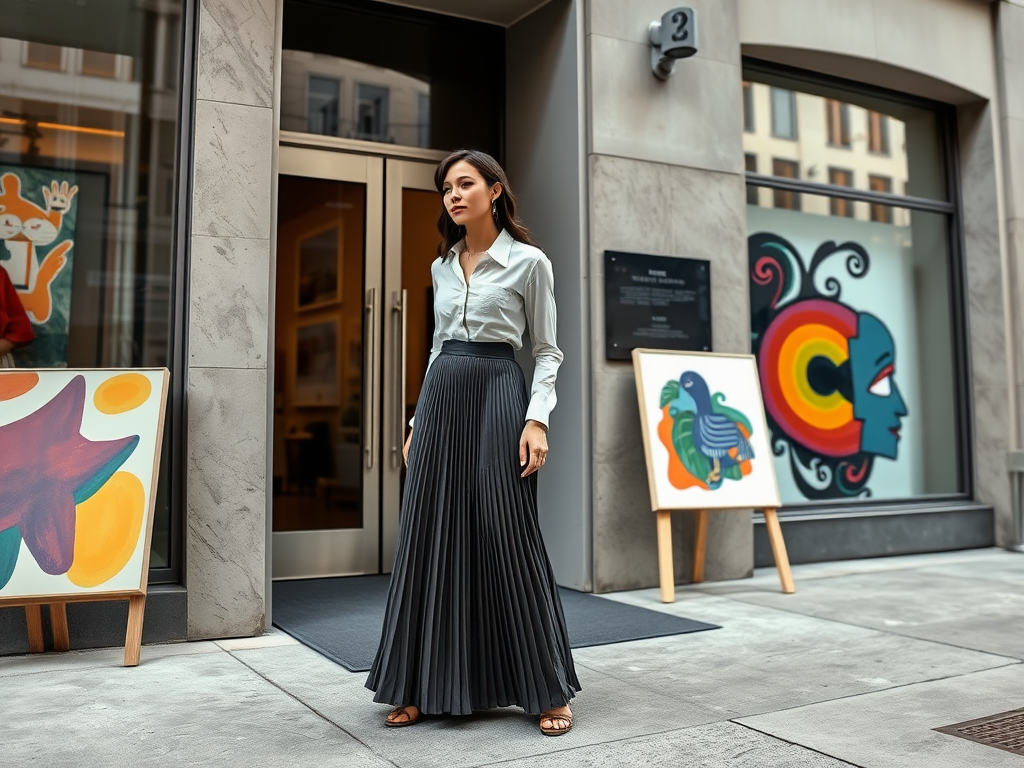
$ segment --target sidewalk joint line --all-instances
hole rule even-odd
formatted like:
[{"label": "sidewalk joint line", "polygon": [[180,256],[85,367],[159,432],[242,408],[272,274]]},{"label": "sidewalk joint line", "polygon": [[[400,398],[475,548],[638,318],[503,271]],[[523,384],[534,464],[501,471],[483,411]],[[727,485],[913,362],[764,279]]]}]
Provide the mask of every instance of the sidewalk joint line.
[{"label": "sidewalk joint line", "polygon": [[792,615],[820,621],[829,622],[844,626],[848,626],[912,640],[939,645],[1010,660],[1014,663],[1020,663],[1024,662],[1023,658],[993,651],[982,650],[940,640],[919,637],[895,631],[889,628],[868,626],[837,618],[815,615],[801,612],[788,607],[772,606],[721,595],[734,602],[763,609],[775,610]]},{"label": "sidewalk joint line", "polygon": [[401,768],[398,764],[376,750],[372,746],[313,706],[300,698],[237,656],[231,651],[224,651],[229,655],[259,677],[291,698],[323,720],[349,736],[367,749],[373,754],[396,768]]},{"label": "sidewalk joint line", "polygon": [[864,766],[857,764],[833,754],[827,753],[820,750],[762,730],[736,721],[729,721],[739,726],[768,737],[821,755],[852,767],[853,768],[864,768]]}]

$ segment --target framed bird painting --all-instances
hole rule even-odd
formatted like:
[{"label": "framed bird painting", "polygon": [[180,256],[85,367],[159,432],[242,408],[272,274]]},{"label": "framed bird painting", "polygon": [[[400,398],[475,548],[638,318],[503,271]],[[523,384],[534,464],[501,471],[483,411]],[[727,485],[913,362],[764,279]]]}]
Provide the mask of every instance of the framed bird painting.
[{"label": "framed bird painting", "polygon": [[659,569],[663,602],[671,602],[674,598],[670,513],[677,510],[697,510],[692,582],[702,582],[708,510],[762,509],[784,592],[794,592],[785,546],[776,513],[780,500],[755,358],[750,355],[634,349],[633,358],[652,508],[658,515]]},{"label": "framed bird painting", "polygon": [[652,509],[777,508],[780,503],[755,359],[752,355],[738,355],[635,349],[633,356],[651,495]]}]

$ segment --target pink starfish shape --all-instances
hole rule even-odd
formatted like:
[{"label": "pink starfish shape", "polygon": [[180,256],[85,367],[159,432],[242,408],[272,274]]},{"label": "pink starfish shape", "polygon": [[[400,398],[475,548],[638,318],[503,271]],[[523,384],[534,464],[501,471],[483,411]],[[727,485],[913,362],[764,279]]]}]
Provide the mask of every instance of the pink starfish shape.
[{"label": "pink starfish shape", "polygon": [[131,454],[139,442],[138,435],[107,441],[91,441],[81,434],[86,387],[85,378],[78,375],[51,400],[29,416],[0,427],[0,532],[16,525],[31,554],[44,572],[53,575],[66,573],[73,561],[76,519],[75,506],[89,498],[110,478]]}]

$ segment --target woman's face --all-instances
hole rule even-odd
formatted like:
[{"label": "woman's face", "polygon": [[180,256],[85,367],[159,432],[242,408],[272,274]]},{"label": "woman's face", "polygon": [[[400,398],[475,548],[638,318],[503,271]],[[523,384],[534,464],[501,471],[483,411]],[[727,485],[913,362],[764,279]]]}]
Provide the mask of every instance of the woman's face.
[{"label": "woman's face", "polygon": [[450,167],[444,181],[442,191],[444,205],[449,215],[456,224],[472,227],[476,223],[492,216],[491,209],[492,200],[497,198],[501,191],[501,186],[499,182],[489,187],[480,172],[471,164],[461,159]]}]

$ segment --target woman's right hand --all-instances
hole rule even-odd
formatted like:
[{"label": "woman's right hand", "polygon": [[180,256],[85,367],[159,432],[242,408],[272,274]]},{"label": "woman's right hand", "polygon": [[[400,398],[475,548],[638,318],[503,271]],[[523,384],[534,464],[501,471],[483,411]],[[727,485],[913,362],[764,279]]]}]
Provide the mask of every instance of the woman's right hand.
[{"label": "woman's right hand", "polygon": [[403,452],[404,459],[406,467],[408,467],[408,457],[412,436],[412,429],[410,429],[409,433],[404,445]]}]

